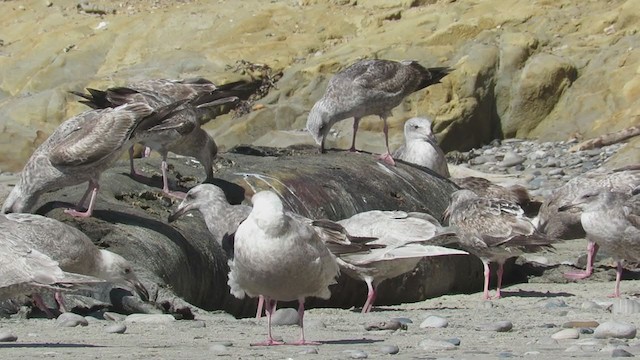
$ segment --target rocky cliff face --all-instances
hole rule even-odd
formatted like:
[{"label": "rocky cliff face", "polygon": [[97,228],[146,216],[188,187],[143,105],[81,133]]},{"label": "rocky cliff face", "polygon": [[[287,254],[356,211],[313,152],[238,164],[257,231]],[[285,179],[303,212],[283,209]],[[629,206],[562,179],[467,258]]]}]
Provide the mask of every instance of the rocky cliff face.
[{"label": "rocky cliff face", "polygon": [[[66,91],[91,87],[102,88],[148,78],[177,78],[203,76],[220,83],[247,76],[230,70],[239,59],[266,64],[284,73],[276,88],[260,102],[265,106],[238,120],[224,117],[206,125],[219,144],[227,148],[239,143],[278,146],[313,142],[302,130],[308,110],[322,94],[332,73],[361,58],[415,59],[427,66],[450,66],[456,69],[440,84],[414,94],[395,110],[390,120],[392,145],[402,142],[402,122],[414,115],[429,115],[435,118],[435,129],[445,150],[467,149],[500,137],[523,137],[556,140],[578,135],[587,138],[638,124],[640,84],[640,3],[634,0],[590,1],[511,0],[459,1],[376,0],[357,2],[352,0],[244,1],[103,1],[83,2],[30,0],[13,1],[0,1],[0,21],[4,26],[0,39],[0,169],[18,171],[36,146],[44,140],[61,121],[85,109]],[[371,151],[383,150],[382,122],[372,116],[362,121],[357,147]],[[349,147],[351,132],[351,121],[338,124],[328,146]]]}]

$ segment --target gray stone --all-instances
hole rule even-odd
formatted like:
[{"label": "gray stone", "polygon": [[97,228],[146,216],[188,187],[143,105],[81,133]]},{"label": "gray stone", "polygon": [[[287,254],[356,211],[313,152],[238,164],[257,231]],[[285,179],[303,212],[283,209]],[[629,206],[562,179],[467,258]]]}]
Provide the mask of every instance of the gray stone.
[{"label": "gray stone", "polygon": [[448,325],[448,320],[445,318],[437,316],[429,316],[420,324],[420,328],[446,328]]},{"label": "gray stone", "polygon": [[422,349],[427,351],[442,350],[452,350],[456,348],[456,345],[455,345],[450,342],[443,340],[429,339],[425,339],[420,342],[419,345]]},{"label": "gray stone", "polygon": [[120,334],[124,334],[127,329],[126,325],[122,323],[117,323],[115,324],[110,325],[106,327],[105,328],[105,332],[109,333]]},{"label": "gray stone", "polygon": [[273,314],[272,319],[272,325],[276,326],[295,325],[299,323],[298,317],[298,313],[296,309],[290,308],[280,308]]},{"label": "gray stone", "polygon": [[399,351],[399,347],[396,345],[382,345],[378,348],[381,353],[386,354],[397,354]]},{"label": "gray stone", "polygon": [[619,338],[630,339],[636,337],[636,326],[632,324],[625,323],[614,321],[609,321],[599,325],[594,332],[594,338],[600,339],[605,338]]},{"label": "gray stone", "polygon": [[577,329],[573,328],[566,328],[568,329],[563,329],[551,335],[551,339],[552,338],[556,340],[577,339],[580,337],[580,333]]},{"label": "gray stone", "polygon": [[617,348],[613,350],[611,354],[611,357],[635,357],[633,354],[623,349]]},{"label": "gray stone", "polygon": [[343,353],[347,354],[348,357],[352,359],[364,359],[368,358],[368,354],[365,352],[361,350],[344,350]]},{"label": "gray stone", "polygon": [[498,165],[502,167],[510,167],[524,163],[526,159],[526,158],[517,154],[513,152],[507,152],[504,157],[502,161],[498,162]]},{"label": "gray stone", "polygon": [[511,322],[509,321],[499,321],[497,322],[481,324],[477,326],[476,325],[476,330],[485,331],[506,332],[510,331],[511,330],[513,326]]},{"label": "gray stone", "polygon": [[56,321],[59,326],[65,327],[88,326],[88,321],[82,316],[72,313],[66,312],[68,313],[63,313],[58,317]]},{"label": "gray stone", "polygon": [[459,346],[461,344],[461,340],[459,338],[455,337],[453,338],[451,338],[444,340],[451,343],[456,346]]},{"label": "gray stone", "polygon": [[166,314],[132,314],[125,317],[125,322],[130,323],[142,323],[161,324],[165,324],[175,322],[176,320],[174,316]]},{"label": "gray stone", "polygon": [[563,169],[561,168],[554,168],[556,169],[551,169],[548,173],[548,175],[563,175],[565,174]]},{"label": "gray stone", "polygon": [[407,329],[407,326],[396,320],[391,320],[387,321],[377,322],[366,324],[364,328],[368,331],[377,330],[389,330],[394,331],[400,329]]},{"label": "gray stone", "polygon": [[18,340],[17,336],[10,331],[6,330],[1,330],[0,333],[0,342],[14,342]]}]

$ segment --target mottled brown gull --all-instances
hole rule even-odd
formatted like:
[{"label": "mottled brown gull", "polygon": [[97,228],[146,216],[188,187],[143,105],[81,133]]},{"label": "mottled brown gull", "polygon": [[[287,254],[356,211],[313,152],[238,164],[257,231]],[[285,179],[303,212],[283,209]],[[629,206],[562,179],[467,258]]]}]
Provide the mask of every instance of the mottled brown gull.
[{"label": "mottled brown gull", "polygon": [[[627,168],[612,170],[599,169],[582,174],[571,179],[564,185],[556,189],[551,196],[547,197],[540,208],[539,217],[539,229],[550,237],[554,238],[571,239],[582,238],[586,235],[581,223],[581,209],[577,207],[566,208],[562,211],[558,210],[565,205],[573,202],[584,193],[593,190],[612,191],[630,194],[640,183],[640,170],[633,166]],[[586,269],[582,271],[576,271],[565,273],[565,277],[576,280],[589,277],[593,272],[593,264],[599,245],[592,241],[588,241]]]},{"label": "mottled brown gull", "polygon": [[470,190],[481,197],[501,199],[516,204],[522,208],[527,216],[535,216],[538,212],[541,203],[537,201],[532,200],[530,195],[526,188],[520,185],[502,186],[494,183],[487,179],[482,177],[469,176],[461,178],[451,178],[449,179],[461,188]]},{"label": "mottled brown gull", "polygon": [[[184,102],[177,102],[155,110],[146,104],[138,103],[128,104],[113,108],[86,111],[63,122],[33,153],[20,174],[20,179],[3,204],[2,213],[31,211],[40,195],[46,192],[87,182],[89,183],[87,190],[81,199],[76,210],[65,211],[73,216],[87,217],[91,216],[99,187],[99,180],[101,173],[113,165],[125,150],[133,144],[135,134],[160,123],[164,117],[171,115]],[[85,211],[81,213],[80,208],[84,206],[88,197],[89,203]]]},{"label": "mottled brown gull", "polygon": [[[157,126],[139,134],[135,139],[140,143],[160,153],[162,157],[161,169],[163,178],[163,192],[180,196],[184,194],[170,192],[168,187],[167,158],[169,152],[196,158],[204,168],[206,176],[205,181],[211,181],[213,177],[213,160],[217,154],[217,146],[213,138],[200,126],[214,118],[229,112],[238,104],[240,99],[246,99],[255,92],[259,81],[250,82],[240,81],[217,86],[207,80],[198,78],[189,80],[176,80],[154,79],[133,83],[123,87],[110,88],[104,91],[88,89],[89,94],[74,92],[73,93],[86,99],[82,102],[93,108],[102,108],[115,107],[122,104],[136,102],[145,103],[155,108],[180,100],[189,100],[192,107],[187,111],[178,113]],[[133,158],[133,148],[129,148],[131,172],[132,176],[140,176],[135,170]]]},{"label": "mottled brown gull", "polygon": [[356,151],[355,143],[359,122],[363,117],[370,115],[378,115],[384,122],[383,130],[385,135],[386,153],[379,157],[393,166],[394,162],[389,152],[387,119],[391,114],[392,109],[400,104],[405,97],[416,91],[437,83],[451,71],[446,67],[426,68],[414,61],[362,60],[351,65],[333,76],[330,80],[322,98],[315,103],[308,116],[306,127],[320,147],[321,152],[325,151],[325,141],[330,129],[336,122],[354,117],[352,145],[349,151]]},{"label": "mottled brown gull", "polygon": [[435,136],[432,131],[432,121],[424,117],[415,117],[406,121],[404,127],[404,133],[405,143],[393,152],[393,158],[401,160],[428,168],[443,177],[449,177],[450,175],[444,152],[438,144]]},{"label": "mottled brown gull", "polygon": [[242,299],[246,294],[253,297],[264,296],[266,305],[268,329],[268,339],[258,345],[274,345],[283,343],[273,339],[271,332],[271,318],[277,301],[285,301],[298,300],[299,304],[298,312],[301,331],[300,339],[293,344],[311,344],[304,338],[304,327],[303,323],[305,298],[312,296],[328,299],[331,294],[328,286],[334,283],[339,270],[335,257],[329,250],[316,231],[308,222],[286,215],[281,199],[272,191],[261,191],[252,196],[253,208],[248,218],[240,224],[234,236],[234,265],[229,274],[229,284],[233,295]]},{"label": "mottled brown gull", "polygon": [[370,311],[376,298],[376,291],[379,284],[388,279],[401,275],[414,269],[423,257],[464,254],[468,252],[434,245],[438,237],[452,236],[456,233],[452,230],[443,228],[437,220],[428,214],[413,212],[373,210],[357,214],[349,218],[338,221],[351,236],[378,238],[368,243],[370,245],[384,245],[365,253],[360,252],[343,254],[338,257],[338,263],[343,271],[352,278],[366,282],[368,289],[367,299],[362,309],[363,314]]},{"label": "mottled brown gull", "polygon": [[507,259],[518,256],[524,252],[535,252],[551,246],[551,241],[543,234],[539,233],[529,219],[523,216],[523,210],[516,204],[503,200],[480,197],[470,190],[464,189],[452,193],[451,202],[445,213],[451,225],[457,227],[460,247],[481,259],[484,266],[484,288],[483,299],[490,299],[489,292],[490,262],[498,262],[498,280],[496,298],[500,298],[504,263]]},{"label": "mottled brown gull", "polygon": [[57,261],[63,271],[91,276],[116,284],[125,286],[135,290],[144,301],[148,300],[148,292],[137,276],[131,263],[121,256],[106,249],[100,249],[92,242],[90,238],[78,229],[54,219],[34,214],[20,213],[0,215],[4,219],[0,225],[0,232],[18,233],[23,243]]},{"label": "mottled brown gull", "polygon": [[[58,263],[46,255],[25,244],[19,232],[0,231],[0,301],[26,295],[30,295],[38,293],[70,290],[79,286],[83,287],[88,284],[101,281],[91,277],[65,272],[59,267]],[[0,226],[4,226],[5,222],[9,221],[4,217],[0,217]]]},{"label": "mottled brown gull", "polygon": [[586,233],[587,238],[591,243],[595,243],[615,259],[617,263],[616,281],[614,293],[610,296],[615,297],[620,297],[620,284],[624,260],[635,262],[640,261],[640,196],[599,189],[591,189],[586,191],[577,197],[573,203],[562,206],[562,210],[577,208],[581,210],[581,223]]}]

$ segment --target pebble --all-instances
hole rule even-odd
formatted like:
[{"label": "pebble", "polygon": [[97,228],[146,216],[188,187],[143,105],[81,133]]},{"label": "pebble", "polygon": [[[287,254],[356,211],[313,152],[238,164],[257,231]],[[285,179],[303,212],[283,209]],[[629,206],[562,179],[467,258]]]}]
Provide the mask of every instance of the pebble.
[{"label": "pebble", "polygon": [[630,339],[636,337],[636,327],[631,324],[613,321],[609,321],[599,325],[594,332],[594,338],[600,339],[605,338],[619,338]]},{"label": "pebble", "polygon": [[511,151],[506,153],[502,161],[501,161],[497,164],[502,167],[510,167],[521,164],[525,162],[526,158],[523,157]]},{"label": "pebble", "polygon": [[109,333],[118,334],[124,334],[127,329],[126,325],[122,323],[117,323],[115,324],[110,325],[106,327],[105,328],[105,332]]},{"label": "pebble", "polygon": [[456,345],[455,345],[450,342],[442,340],[430,339],[425,339],[420,342],[419,345],[422,349],[427,351],[440,350],[451,350],[456,348]]},{"label": "pebble", "polygon": [[476,325],[476,330],[485,331],[506,332],[510,331],[511,330],[513,326],[511,322],[509,321],[497,321],[499,322],[481,324],[477,326]]},{"label": "pebble", "polygon": [[588,321],[569,321],[562,324],[563,329],[564,328],[589,328],[593,327],[594,328],[600,325],[597,321],[590,321],[586,320]]},{"label": "pebble", "polygon": [[388,320],[390,321],[386,321],[371,323],[365,325],[365,330],[369,331],[376,330],[391,330],[406,329],[407,327],[398,321],[396,320]]},{"label": "pebble", "polygon": [[557,332],[552,335],[551,334],[551,338],[558,340],[574,339],[578,339],[580,337],[580,333],[577,329],[571,328],[567,328],[569,329],[564,329]]},{"label": "pebble", "polygon": [[397,354],[399,351],[399,347],[396,345],[383,345],[379,347],[379,351],[382,353],[387,354]]},{"label": "pebble", "polygon": [[65,327],[88,326],[88,321],[82,316],[73,313],[67,312],[68,313],[63,313],[58,317],[56,321],[59,326]]},{"label": "pebble", "polygon": [[437,316],[431,315],[432,316],[428,316],[420,325],[420,328],[446,328],[448,325],[448,320],[445,318]]},{"label": "pebble", "polygon": [[281,308],[274,313],[272,317],[272,325],[277,326],[294,325],[298,325],[298,313],[296,309],[290,308]]},{"label": "pebble", "polygon": [[631,314],[640,313],[640,302],[630,299],[626,299],[618,298],[613,301],[612,306],[612,314]]},{"label": "pebble", "polygon": [[635,356],[631,353],[623,349],[617,348],[619,349],[614,349],[611,354],[611,357],[633,357]]},{"label": "pebble", "polygon": [[459,338],[455,337],[454,338],[446,339],[445,341],[449,342],[456,346],[459,346],[461,344],[461,340]]},{"label": "pebble", "polygon": [[0,331],[0,342],[14,342],[18,340],[17,336],[10,331],[6,330],[2,330],[4,331]]},{"label": "pebble", "polygon": [[163,324],[169,323],[177,321],[172,315],[164,314],[132,314],[125,317],[125,322],[130,323],[142,323]]},{"label": "pebble", "polygon": [[347,354],[349,358],[354,359],[364,359],[368,358],[368,354],[365,352],[361,350],[345,350],[342,352]]}]

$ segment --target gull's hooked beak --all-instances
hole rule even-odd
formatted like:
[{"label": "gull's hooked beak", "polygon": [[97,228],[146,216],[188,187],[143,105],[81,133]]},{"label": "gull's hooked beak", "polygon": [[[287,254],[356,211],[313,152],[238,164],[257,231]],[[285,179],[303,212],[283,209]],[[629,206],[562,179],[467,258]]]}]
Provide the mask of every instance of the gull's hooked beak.
[{"label": "gull's hooked beak", "polygon": [[136,279],[137,280],[127,280],[127,282],[130,286],[134,288],[136,292],[142,300],[146,302],[149,301],[149,294],[145,286],[140,281]]},{"label": "gull's hooked beak", "polygon": [[566,204],[559,207],[557,211],[562,212],[576,208],[577,208],[583,203],[569,203],[571,204]]},{"label": "gull's hooked beak", "polygon": [[168,220],[169,223],[173,222],[180,217],[185,213],[191,210],[192,206],[189,204],[183,206],[182,202],[178,207],[173,213],[169,215]]}]

